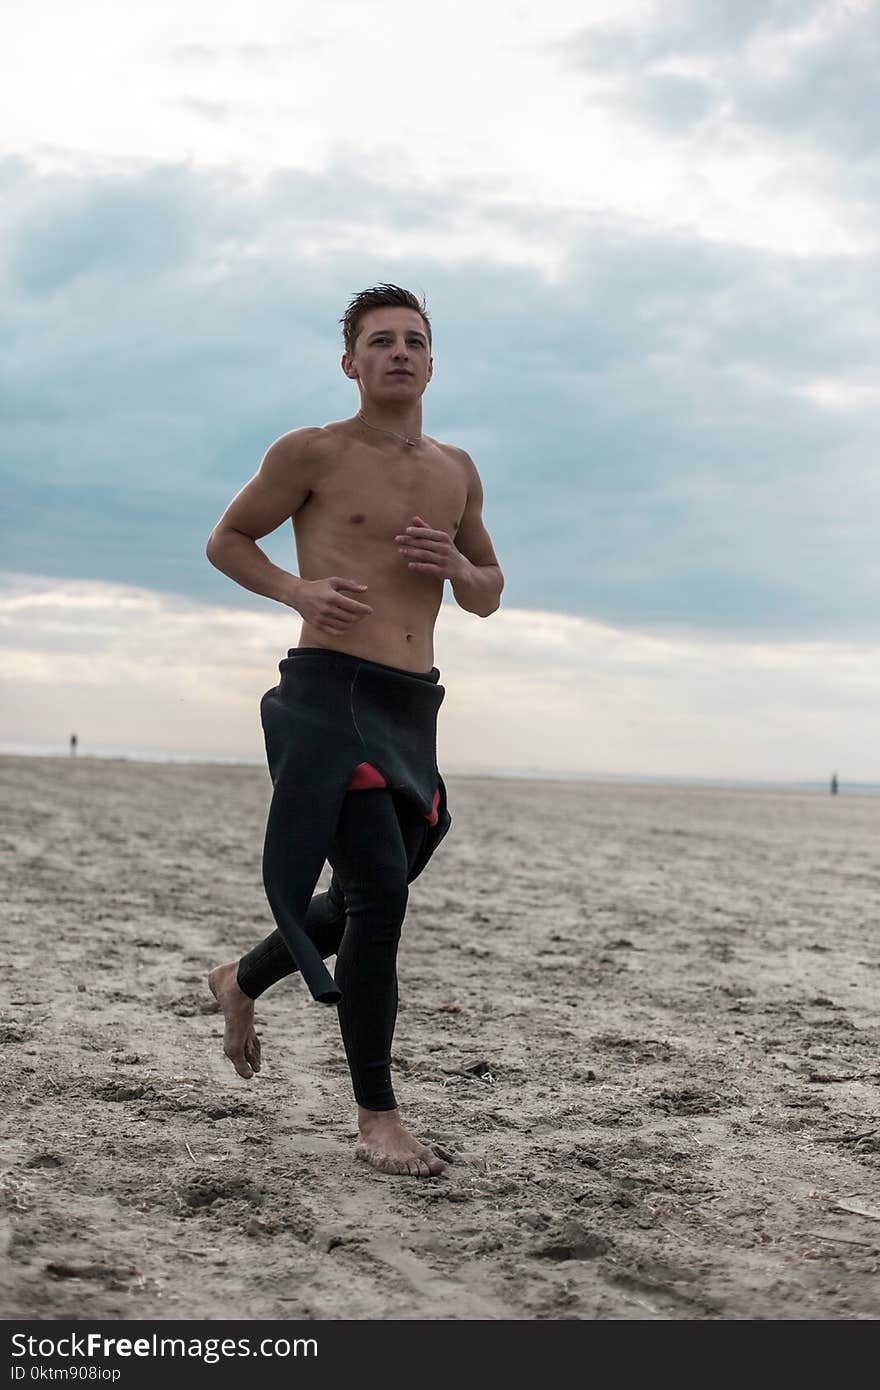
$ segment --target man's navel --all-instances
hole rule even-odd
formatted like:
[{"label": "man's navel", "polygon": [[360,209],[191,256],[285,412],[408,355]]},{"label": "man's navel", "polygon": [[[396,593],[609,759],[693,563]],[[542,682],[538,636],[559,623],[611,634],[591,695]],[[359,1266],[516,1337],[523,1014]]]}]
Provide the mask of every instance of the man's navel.
[{"label": "man's navel", "polygon": [[356,524],[365,522],[366,518],[365,514],[361,512],[357,512],[349,517],[349,521]]}]

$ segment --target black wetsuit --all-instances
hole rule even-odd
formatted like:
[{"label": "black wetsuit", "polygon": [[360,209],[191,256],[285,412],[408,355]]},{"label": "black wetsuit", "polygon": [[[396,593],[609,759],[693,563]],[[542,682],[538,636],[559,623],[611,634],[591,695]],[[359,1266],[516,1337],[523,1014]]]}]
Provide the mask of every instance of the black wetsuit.
[{"label": "black wetsuit", "polygon": [[[261,714],[274,790],[263,851],[263,882],[279,928],[240,960],[237,978],[241,989],[252,998],[299,967],[314,998],[339,1005],[339,1020],[357,1101],[368,1109],[387,1110],[396,1106],[390,1078],[390,1052],[397,1010],[396,954],[411,881],[421,872],[451,824],[444,784],[436,765],[436,718],[445,693],[436,668],[420,674],[323,648],[295,648],[280,665],[281,683],[263,696]],[[329,891],[311,896],[326,859],[334,870]],[[335,980],[328,973],[322,959],[337,954]]]}]

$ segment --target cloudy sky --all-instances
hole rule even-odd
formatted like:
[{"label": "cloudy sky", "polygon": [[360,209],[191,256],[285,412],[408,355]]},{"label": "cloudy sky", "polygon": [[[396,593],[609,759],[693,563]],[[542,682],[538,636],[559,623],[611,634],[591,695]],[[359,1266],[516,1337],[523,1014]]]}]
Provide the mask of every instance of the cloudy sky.
[{"label": "cloudy sky", "polygon": [[[484,479],[486,521],[507,578],[501,611],[485,621],[443,603],[435,650],[446,693],[439,753],[448,767],[755,778],[880,780],[878,357],[880,6],[876,0],[695,0],[381,5],[372,0],[232,4],[161,0],[135,11],[108,0],[37,0],[0,18],[0,277],[4,493],[0,599],[1,746],[59,747],[75,727],[85,750],[262,757],[257,702],[299,629],[297,615],[237,588],[204,560],[204,542],[218,516],[279,433],[351,414],[358,403],[339,369],[338,319],[351,292],[385,279],[425,291],[435,327],[435,376],[426,398],[425,429],[469,449]],[[296,568],[289,527],[264,542],[274,561]]]}]

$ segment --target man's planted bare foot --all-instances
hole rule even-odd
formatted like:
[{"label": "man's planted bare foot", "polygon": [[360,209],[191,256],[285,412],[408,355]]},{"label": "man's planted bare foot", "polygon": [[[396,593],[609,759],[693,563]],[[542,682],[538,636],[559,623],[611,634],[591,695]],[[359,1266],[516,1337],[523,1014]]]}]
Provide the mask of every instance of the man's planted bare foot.
[{"label": "man's planted bare foot", "polygon": [[241,1077],[248,1079],[261,1069],[261,1050],[260,1043],[254,1028],[254,1001],[239,988],[237,981],[238,961],[214,968],[208,975],[208,984],[224,1015],[224,1053]]},{"label": "man's planted bare foot", "polygon": [[425,1177],[439,1175],[447,1166],[429,1147],[421,1143],[402,1126],[397,1109],[389,1111],[371,1111],[358,1106],[359,1137],[355,1149],[356,1157],[365,1161],[385,1173]]}]

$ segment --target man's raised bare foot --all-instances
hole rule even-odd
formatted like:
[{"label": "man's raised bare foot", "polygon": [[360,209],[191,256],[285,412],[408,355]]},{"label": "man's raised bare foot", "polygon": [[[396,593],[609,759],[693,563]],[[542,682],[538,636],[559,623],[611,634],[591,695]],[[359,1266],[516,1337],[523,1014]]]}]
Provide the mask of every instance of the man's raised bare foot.
[{"label": "man's raised bare foot", "polygon": [[261,1069],[261,1050],[260,1043],[254,1028],[254,1001],[241,990],[237,982],[238,961],[213,968],[208,977],[208,984],[224,1015],[224,1053],[241,1077],[248,1079]]},{"label": "man's raised bare foot", "polygon": [[444,1170],[446,1165],[430,1148],[421,1143],[402,1126],[397,1109],[389,1111],[372,1111],[358,1105],[359,1138],[355,1150],[356,1157],[369,1163],[384,1173],[417,1176],[437,1176]]}]

